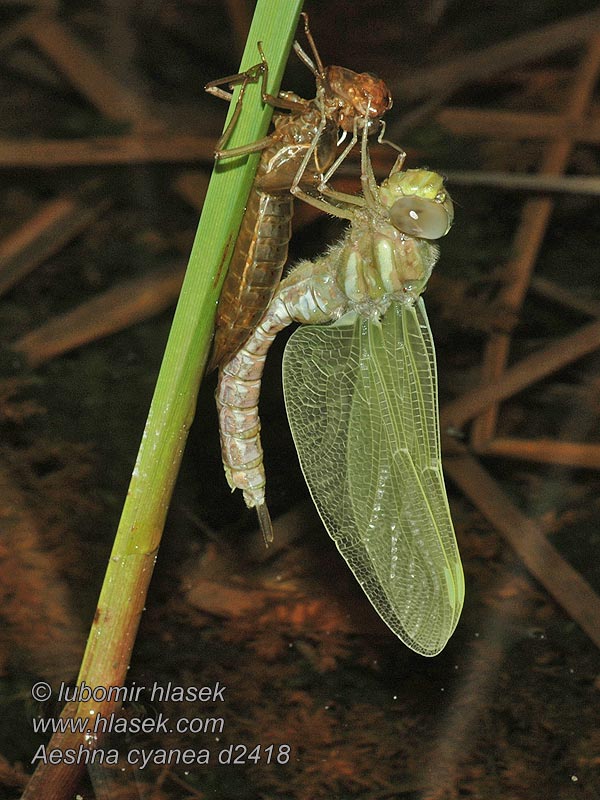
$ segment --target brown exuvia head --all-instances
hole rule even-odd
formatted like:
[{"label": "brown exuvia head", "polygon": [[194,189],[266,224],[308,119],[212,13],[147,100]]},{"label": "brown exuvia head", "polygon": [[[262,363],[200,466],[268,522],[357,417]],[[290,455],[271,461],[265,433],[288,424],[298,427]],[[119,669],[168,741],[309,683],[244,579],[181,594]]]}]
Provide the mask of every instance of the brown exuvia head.
[{"label": "brown exuvia head", "polygon": [[359,126],[368,114],[369,122],[378,121],[386,111],[392,107],[392,99],[391,94],[384,81],[369,73],[357,73],[350,69],[338,66],[329,66],[324,69],[329,100],[336,99],[339,106],[339,124],[342,129],[349,132],[353,131],[357,119]]}]

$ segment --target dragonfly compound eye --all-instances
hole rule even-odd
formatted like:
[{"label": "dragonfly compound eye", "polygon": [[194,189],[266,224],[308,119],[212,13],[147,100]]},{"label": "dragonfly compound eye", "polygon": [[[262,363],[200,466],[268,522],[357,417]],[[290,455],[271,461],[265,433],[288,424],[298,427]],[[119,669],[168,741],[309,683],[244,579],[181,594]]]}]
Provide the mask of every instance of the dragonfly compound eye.
[{"label": "dragonfly compound eye", "polygon": [[404,196],[395,201],[390,209],[390,218],[393,225],[403,233],[413,237],[431,240],[440,238],[446,234],[451,226],[452,221],[448,208],[436,201],[414,196]]}]

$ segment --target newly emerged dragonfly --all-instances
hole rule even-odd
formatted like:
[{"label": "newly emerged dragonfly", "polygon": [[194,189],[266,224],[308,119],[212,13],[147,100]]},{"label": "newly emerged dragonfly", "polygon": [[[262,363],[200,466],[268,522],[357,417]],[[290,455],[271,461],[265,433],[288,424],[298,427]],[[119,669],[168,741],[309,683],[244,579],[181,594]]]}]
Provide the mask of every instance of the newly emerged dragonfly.
[{"label": "newly emerged dragonfly", "polygon": [[343,195],[321,185],[318,197],[295,190],[305,200],[352,223],[341,241],[315,262],[303,261],[283,281],[261,322],[240,352],[221,371],[217,394],[224,465],[231,486],[242,489],[247,506],[258,508],[260,520],[266,512],[265,487],[257,405],[264,360],[275,335],[293,321],[304,323],[290,338],[284,354],[283,373],[286,407],[302,470],[325,527],[381,617],[405,644],[424,656],[439,654],[455,628],[463,605],[464,579],[442,475],[434,345],[421,296],[439,253],[432,241],[446,234],[453,220],[453,205],[439,174],[419,169],[402,170],[402,156],[381,186],[377,187],[363,134],[361,156],[362,196]]},{"label": "newly emerged dragonfly", "polygon": [[[293,210],[293,197],[289,190],[300,182],[317,183],[322,181],[327,170],[335,169],[356,141],[356,130],[365,124],[369,132],[384,130],[379,118],[392,106],[391,96],[384,82],[367,73],[360,73],[338,66],[324,67],[309,29],[307,15],[303,13],[305,32],[314,62],[296,41],[293,49],[316,78],[316,97],[308,101],[291,92],[281,92],[277,98],[267,93],[268,66],[260,45],[261,63],[244,73],[208,83],[207,90],[228,100],[231,95],[220,86],[242,83],[242,90],[231,122],[217,146],[216,158],[232,157],[262,151],[261,159],[218,305],[215,336],[209,369],[218,367],[228,362],[248,338],[262,317],[278,285],[287,256]],[[274,131],[262,140],[248,145],[227,150],[224,146],[237,120],[246,84],[261,77],[263,102],[288,110],[289,114],[275,113]],[[339,130],[343,139],[347,133],[355,134],[347,146],[338,156]]]}]

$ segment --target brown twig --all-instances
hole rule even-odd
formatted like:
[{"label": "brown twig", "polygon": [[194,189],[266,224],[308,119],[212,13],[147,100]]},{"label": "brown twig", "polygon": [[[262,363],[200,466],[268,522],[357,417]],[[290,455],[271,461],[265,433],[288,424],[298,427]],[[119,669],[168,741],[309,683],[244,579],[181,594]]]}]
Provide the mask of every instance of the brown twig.
[{"label": "brown twig", "polygon": [[72,85],[76,88],[108,119],[126,120],[138,126],[157,128],[156,120],[151,117],[146,101],[121,84],[96,58],[54,15],[42,13],[31,15],[22,29],[30,40],[38,45],[45,55],[50,58]]},{"label": "brown twig", "polygon": [[[516,313],[521,307],[531,279],[531,275],[548,226],[554,203],[549,199],[536,198],[527,201],[522,211],[521,222],[515,237],[514,251],[516,255],[507,265],[504,284],[498,299],[499,305]],[[582,120],[595,88],[600,62],[600,36],[594,36],[590,41],[586,52],[580,64],[564,116],[573,125]],[[486,348],[482,370],[482,382],[484,386],[499,378],[507,364],[511,338],[510,334],[498,332],[491,335]],[[566,136],[560,136],[548,146],[542,161],[541,174],[558,175],[565,170],[573,147],[573,140]],[[497,422],[498,406],[494,403],[474,423],[471,430],[471,440],[475,449],[482,448],[493,438]]]},{"label": "brown twig", "polygon": [[73,310],[50,320],[13,343],[12,348],[23,355],[30,367],[35,367],[57,356],[93,341],[116,332],[155,315],[166,309],[176,301],[184,277],[184,269],[176,266],[138,279],[122,283],[80,305]]},{"label": "brown twig", "polygon": [[550,140],[563,136],[578,142],[600,143],[600,120],[592,119],[584,119],[574,120],[556,113],[544,112],[535,113],[488,109],[458,108],[445,108],[437,114],[436,121],[455,135],[502,140],[520,140],[533,139]]},{"label": "brown twig", "polygon": [[447,452],[444,464],[446,472],[461,490],[501,533],[522,560],[528,570],[547,590],[599,648],[600,646],[600,598],[583,578],[558,552],[548,540],[538,525],[515,507],[509,498],[473,456],[469,455],[464,446],[454,443],[450,448],[452,453]]},{"label": "brown twig", "polygon": [[492,405],[515,394],[530,385],[600,347],[600,321],[596,321],[584,326],[571,335],[562,338],[545,348],[523,359],[505,371],[495,380],[487,384],[479,386],[443,407],[440,415],[442,428],[460,429],[465,423]]},{"label": "brown twig", "polygon": [[490,187],[510,191],[516,191],[540,193],[551,193],[600,196],[600,178],[584,176],[554,176],[537,174],[533,175],[520,173],[475,171],[445,171],[444,174],[449,184]]},{"label": "brown twig", "polygon": [[[455,89],[467,83],[486,79],[499,73],[545,57],[561,50],[573,47],[587,40],[591,32],[597,29],[600,22],[600,8],[593,11],[553,24],[461,57],[437,67],[424,69],[399,80],[391,85],[394,97],[413,100],[429,96],[443,87]],[[390,134],[395,133],[390,127]]]},{"label": "brown twig", "polygon": [[23,662],[48,680],[69,680],[76,670],[85,641],[82,626],[75,613],[54,555],[43,540],[34,514],[28,510],[28,503],[11,476],[10,464],[0,463],[0,527],[2,531],[2,547],[0,551],[0,592],[3,615],[0,638],[2,657],[0,664],[9,654],[18,661],[19,650],[23,655]]},{"label": "brown twig", "polygon": [[54,168],[62,166],[104,165],[129,163],[202,161],[212,163],[214,159],[215,138],[206,136],[196,136],[188,134],[166,133],[156,136],[130,135],[126,136],[100,137],[81,140],[61,140],[29,139],[25,141],[0,141],[0,167]]},{"label": "brown twig", "polygon": [[596,302],[583,298],[568,289],[564,286],[539,276],[533,276],[531,283],[531,289],[541,296],[577,312],[593,317],[600,316],[600,305]]},{"label": "brown twig", "polygon": [[481,454],[519,459],[544,463],[554,464],[579,468],[600,469],[600,445],[559,441],[547,439],[522,439],[511,437],[496,437],[481,451]]},{"label": "brown twig", "polygon": [[112,204],[113,200],[106,192],[106,187],[94,181],[87,184],[76,194],[60,196],[48,202],[32,217],[17,230],[0,242],[0,295],[2,295],[42,262],[60,250],[69,241],[92,223]]}]

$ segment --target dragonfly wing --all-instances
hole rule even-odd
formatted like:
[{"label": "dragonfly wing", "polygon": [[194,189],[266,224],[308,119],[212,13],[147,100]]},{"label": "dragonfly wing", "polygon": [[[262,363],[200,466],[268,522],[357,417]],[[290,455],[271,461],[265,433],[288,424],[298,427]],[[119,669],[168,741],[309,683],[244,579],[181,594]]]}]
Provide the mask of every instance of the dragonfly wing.
[{"label": "dragonfly wing", "polygon": [[393,303],[381,322],[360,319],[350,322],[343,320],[332,326],[308,326],[298,329],[289,341],[284,358],[284,389],[289,420],[305,478],[326,528],[379,614],[404,643],[422,655],[432,656],[442,651],[457,623],[464,597],[464,580],[441,470],[435,354],[424,305],[420,300],[413,308]]}]

